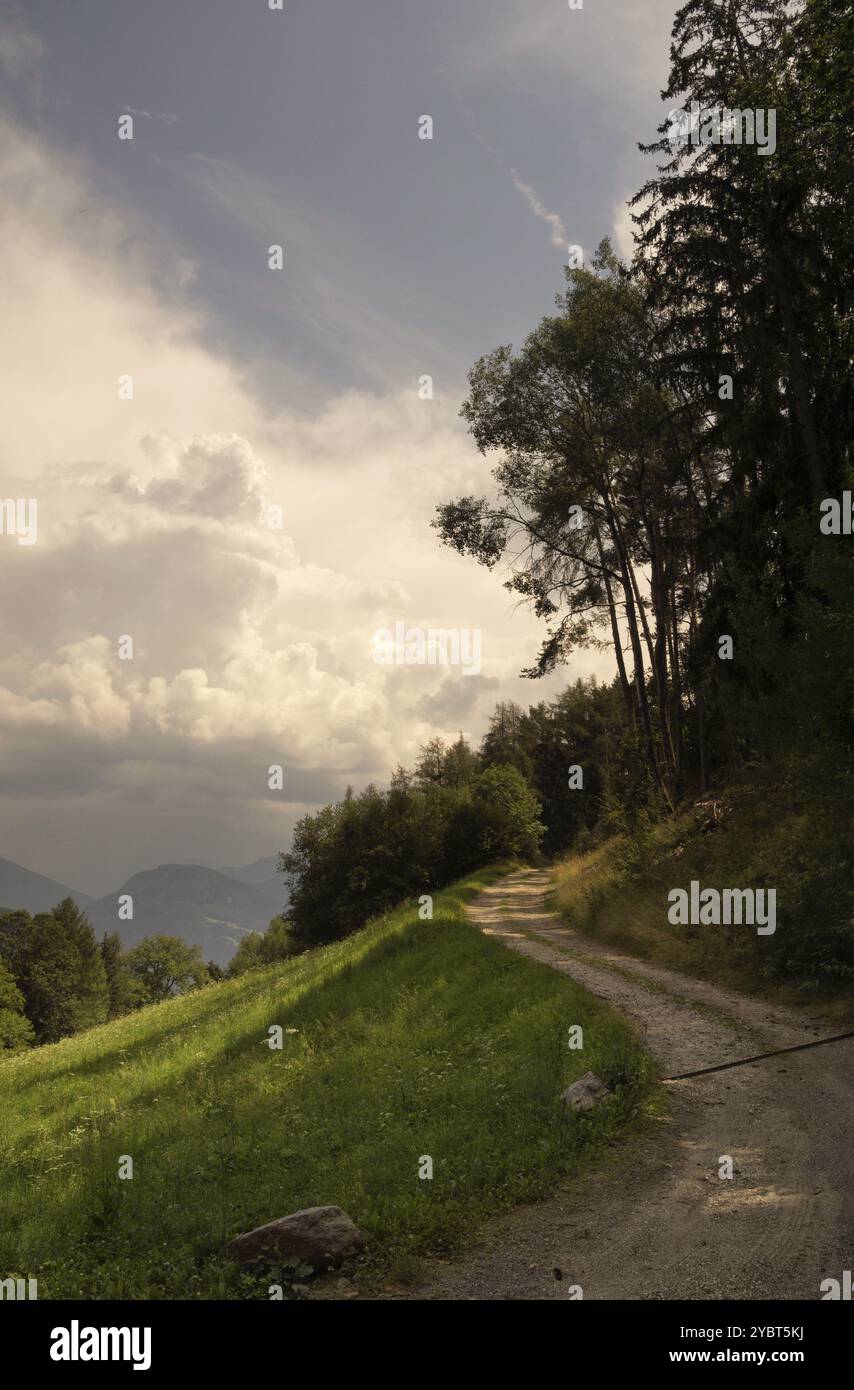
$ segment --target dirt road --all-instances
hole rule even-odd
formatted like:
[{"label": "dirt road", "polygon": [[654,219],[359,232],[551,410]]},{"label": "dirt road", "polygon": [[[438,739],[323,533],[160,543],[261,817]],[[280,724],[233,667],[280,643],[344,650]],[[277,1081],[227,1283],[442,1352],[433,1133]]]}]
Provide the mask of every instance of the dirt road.
[{"label": "dirt road", "polygon": [[[821,1281],[854,1268],[854,1038],[839,1043],[669,1085],[672,1112],[652,1137],[628,1145],[617,1161],[572,1183],[544,1202],[517,1210],[494,1224],[476,1249],[452,1265],[431,1267],[427,1281],[405,1296],[418,1299],[566,1299],[569,1285],[580,1284],[585,1299],[819,1299]],[[788,1010],[746,998],[628,956],[570,930],[543,905],[550,881],[547,871],[521,871],[489,887],[469,908],[474,922],[514,950],[566,972],[632,1021],[666,1076],[814,1039],[832,1032]],[[719,1178],[719,1161],[726,1154],[734,1159],[734,1178]]]}]

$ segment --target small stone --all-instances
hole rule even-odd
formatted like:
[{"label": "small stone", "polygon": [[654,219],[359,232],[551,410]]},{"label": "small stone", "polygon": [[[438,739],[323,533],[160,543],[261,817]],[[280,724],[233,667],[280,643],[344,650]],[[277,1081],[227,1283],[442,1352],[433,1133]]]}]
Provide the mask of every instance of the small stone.
[{"label": "small stone", "polygon": [[608,1087],[592,1072],[588,1071],[565,1090],[561,1098],[565,1109],[572,1110],[588,1110],[605,1100],[611,1093]]}]

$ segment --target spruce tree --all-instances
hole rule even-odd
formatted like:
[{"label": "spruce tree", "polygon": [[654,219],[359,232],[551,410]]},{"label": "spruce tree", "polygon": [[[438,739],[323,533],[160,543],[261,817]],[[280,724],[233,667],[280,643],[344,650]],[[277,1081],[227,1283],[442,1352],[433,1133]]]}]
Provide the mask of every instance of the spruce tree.
[{"label": "spruce tree", "polygon": [[100,950],[105,972],[108,998],[108,1018],[114,1019],[129,1011],[132,1006],[132,989],[130,976],[124,961],[121,939],[117,933],[105,933],[100,944]]},{"label": "spruce tree", "polygon": [[76,955],[72,987],[74,999],[73,1018],[75,1031],[89,1027],[106,1020],[109,1012],[109,994],[103,958],[92,926],[72,898],[67,897],[54,908],[52,914],[67,941],[71,942]]},{"label": "spruce tree", "polygon": [[[663,313],[671,367],[687,395],[702,396],[731,455],[733,494],[749,489],[761,512],[815,503],[839,477],[839,457],[844,438],[827,408],[840,396],[841,334],[837,288],[827,294],[827,276],[839,277],[841,256],[830,255],[845,199],[838,185],[850,177],[850,154],[839,171],[814,156],[814,145],[823,146],[834,120],[850,114],[850,88],[841,79],[832,117],[815,95],[817,73],[841,61],[843,8],[814,3],[798,8],[788,0],[686,0],[674,18],[669,81],[661,96],[670,108],[655,143],[640,149],[664,157],[657,174],[635,195],[640,248],[649,271],[653,300]],[[713,117],[724,111],[754,113],[756,140],[748,144],[748,128],[739,120],[717,132]],[[718,396],[721,376],[733,377],[732,400]],[[817,140],[814,115],[826,117]]]},{"label": "spruce tree", "polygon": [[18,985],[24,997],[26,1013],[33,1024],[37,1043],[54,1042],[76,1031],[78,1027],[77,987],[80,968],[80,958],[74,941],[63,929],[52,913],[39,913],[27,922],[19,958]]}]

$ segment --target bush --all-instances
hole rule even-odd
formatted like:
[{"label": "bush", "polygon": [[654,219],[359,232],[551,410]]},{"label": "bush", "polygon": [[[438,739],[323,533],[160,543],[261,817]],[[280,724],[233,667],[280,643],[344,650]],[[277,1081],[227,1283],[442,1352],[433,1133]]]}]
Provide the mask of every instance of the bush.
[{"label": "bush", "polygon": [[24,1014],[24,998],[8,968],[0,960],[0,1049],[13,1052],[22,1050],[32,1043],[34,1035],[33,1027]]},{"label": "bush", "polygon": [[[513,766],[491,766],[478,773],[469,765],[462,780],[457,756],[452,781],[444,786],[432,764],[421,785],[411,785],[405,774],[398,775],[387,793],[373,787],[301,820],[295,829],[292,850],[281,858],[290,893],[288,944],[290,951],[344,937],[372,918],[410,897],[434,891],[486,862],[516,857],[535,858],[544,834],[538,798]],[[245,946],[244,961],[262,948],[254,944]]]}]

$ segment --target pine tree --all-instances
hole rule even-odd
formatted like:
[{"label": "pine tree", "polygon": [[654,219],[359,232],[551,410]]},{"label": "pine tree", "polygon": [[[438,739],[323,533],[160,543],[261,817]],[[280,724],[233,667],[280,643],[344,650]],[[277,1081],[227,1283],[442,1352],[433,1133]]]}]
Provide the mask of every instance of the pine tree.
[{"label": "pine tree", "polygon": [[[848,133],[852,124],[851,49],[854,25],[851,6],[831,0],[686,0],[674,19],[669,80],[662,97],[671,107],[656,144],[640,148],[663,157],[657,173],[636,196],[640,264],[658,324],[659,366],[680,401],[681,417],[708,421],[703,447],[721,483],[709,493],[700,467],[691,492],[703,502],[697,557],[691,559],[679,602],[690,617],[690,645],[682,668],[694,698],[702,785],[710,762],[737,768],[757,732],[748,729],[745,700],[753,703],[786,677],[780,654],[804,638],[797,608],[807,585],[818,534],[818,502],[847,484],[854,415],[849,373],[854,344],[849,277],[854,169]],[[732,138],[745,122],[733,122],[725,140],[716,122],[722,112],[749,113],[767,141],[766,152]],[[741,649],[751,645],[751,664],[722,669],[715,649],[720,632],[732,633]],[[701,114],[690,142],[677,114],[693,107]],[[758,629],[768,637],[761,650],[748,634],[759,613]]]},{"label": "pine tree", "polygon": [[74,1031],[93,1026],[108,1018],[110,1000],[104,961],[92,926],[72,898],[67,897],[53,909],[52,915],[65,937],[73,946],[77,957],[72,988],[74,997]]},{"label": "pine tree", "polygon": [[444,741],[441,737],[435,736],[426,742],[419,750],[419,756],[414,771],[414,777],[417,784],[423,787],[432,785],[437,786],[445,785],[446,773],[446,760],[447,750]]},{"label": "pine tree", "polygon": [[24,997],[26,1014],[33,1024],[37,1043],[54,1042],[76,1031],[78,1025],[78,1003],[76,991],[80,969],[80,957],[73,939],[64,931],[52,913],[40,913],[27,921],[18,959],[16,981]]},{"label": "pine tree", "polygon": [[[686,0],[673,25],[670,78],[662,96],[672,109],[659,129],[661,140],[640,149],[663,156],[658,173],[635,196],[640,248],[649,273],[653,301],[663,315],[671,370],[687,396],[701,396],[731,454],[734,495],[750,488],[761,510],[772,510],[781,499],[796,507],[825,496],[829,480],[838,474],[838,429],[823,417],[836,388],[825,379],[828,354],[839,362],[839,327],[822,284],[829,266],[817,208],[815,163],[803,156],[810,136],[803,118],[810,105],[791,58],[799,21],[788,0]],[[721,111],[766,113],[755,120],[767,147],[735,140],[746,131],[741,121],[716,133],[715,120]],[[720,405],[720,377],[733,377],[732,402]],[[755,529],[753,516],[745,530],[746,545]],[[701,115],[692,125],[688,118],[693,105]]]},{"label": "pine tree", "polygon": [[132,1006],[132,992],[130,976],[125,965],[121,940],[118,933],[105,933],[100,944],[100,950],[105,972],[108,998],[108,1018],[113,1019],[127,1013]]}]

